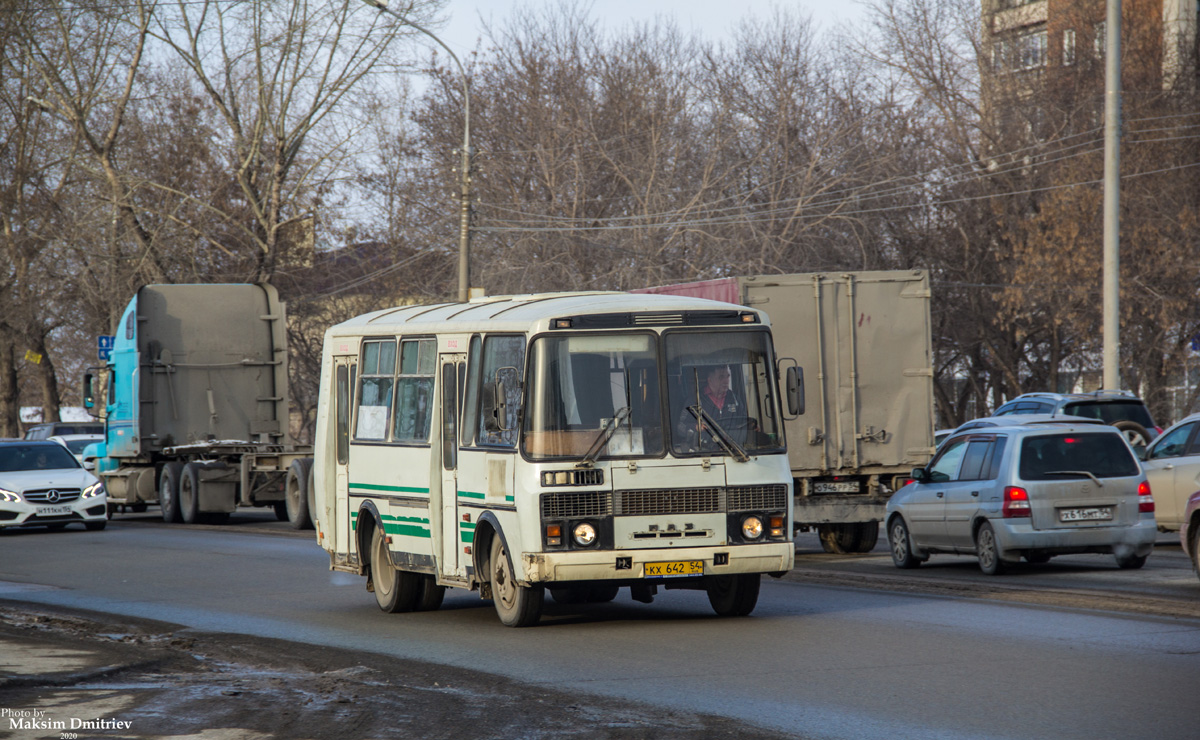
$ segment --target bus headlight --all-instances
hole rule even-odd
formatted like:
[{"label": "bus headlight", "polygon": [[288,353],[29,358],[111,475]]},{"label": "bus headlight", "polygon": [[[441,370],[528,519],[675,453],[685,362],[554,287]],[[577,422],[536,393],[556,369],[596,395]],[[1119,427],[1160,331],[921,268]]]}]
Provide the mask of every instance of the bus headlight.
[{"label": "bus headlight", "polygon": [[764,529],[762,520],[758,516],[752,515],[742,519],[742,533],[745,539],[750,540],[754,540],[758,539],[762,536]]},{"label": "bus headlight", "polygon": [[582,547],[589,547],[596,541],[597,535],[596,531],[593,525],[583,521],[575,526],[572,533],[575,543]]}]

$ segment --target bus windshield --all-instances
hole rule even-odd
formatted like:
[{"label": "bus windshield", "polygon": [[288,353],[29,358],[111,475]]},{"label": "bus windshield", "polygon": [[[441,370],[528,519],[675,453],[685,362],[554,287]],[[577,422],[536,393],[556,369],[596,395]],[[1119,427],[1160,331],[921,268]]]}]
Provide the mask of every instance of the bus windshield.
[{"label": "bus windshield", "polygon": [[536,460],[563,458],[602,458],[661,455],[664,446],[658,351],[653,333],[624,333],[541,337],[533,343],[531,353],[531,386],[528,392],[522,447],[527,456]]},{"label": "bus windshield", "polygon": [[700,454],[709,455],[726,453],[735,456],[782,451],[783,439],[777,412],[776,394],[769,336],[766,331],[730,331],[678,332],[665,334],[666,363],[668,370],[669,410],[672,427],[672,452],[678,455]]},{"label": "bus windshield", "polygon": [[[669,331],[663,338],[664,364],[656,334],[635,332],[540,337],[532,343],[522,442],[524,454],[532,460],[573,459],[585,460],[661,456],[668,445],[675,455],[731,456],[740,459],[765,452],[781,452],[783,441],[775,408],[776,391],[767,331]],[[666,399],[659,386],[665,376],[667,383]]]}]

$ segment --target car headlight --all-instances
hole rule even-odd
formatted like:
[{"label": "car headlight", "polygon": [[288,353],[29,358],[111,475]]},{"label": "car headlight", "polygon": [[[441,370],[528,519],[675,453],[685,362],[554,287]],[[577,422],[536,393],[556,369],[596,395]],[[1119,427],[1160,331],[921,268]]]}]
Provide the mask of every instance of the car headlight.
[{"label": "car headlight", "polygon": [[576,525],[572,532],[574,540],[579,546],[584,547],[590,546],[595,542],[597,535],[596,531],[592,524],[585,522]]},{"label": "car headlight", "polygon": [[104,490],[103,483],[99,481],[84,489],[81,498],[91,498],[103,494]]},{"label": "car headlight", "polygon": [[4,489],[0,489],[0,501],[16,503],[21,501],[22,497],[18,493]]},{"label": "car headlight", "polygon": [[762,536],[764,528],[762,520],[757,516],[747,516],[742,522],[742,532],[745,539],[750,540],[758,539]]}]

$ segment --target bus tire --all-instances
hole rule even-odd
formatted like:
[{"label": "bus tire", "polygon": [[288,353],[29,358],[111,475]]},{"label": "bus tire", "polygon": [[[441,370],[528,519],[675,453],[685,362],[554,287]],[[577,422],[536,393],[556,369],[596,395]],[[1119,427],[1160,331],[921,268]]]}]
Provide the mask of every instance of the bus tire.
[{"label": "bus tire", "polygon": [[373,529],[371,543],[371,581],[377,602],[381,610],[388,613],[412,612],[416,606],[420,589],[420,577],[416,574],[396,569],[392,566],[387,550],[386,538],[381,527],[377,526]]},{"label": "bus tire", "polygon": [[195,524],[200,522],[199,503],[199,477],[197,467],[194,463],[189,462],[182,467],[178,482],[178,494],[180,517],[183,523],[190,524]]},{"label": "bus tire", "polygon": [[563,604],[604,603],[613,601],[619,593],[619,586],[601,583],[602,584],[578,584],[570,586],[557,588],[550,588],[550,594],[555,602]]},{"label": "bus tire", "polygon": [[420,577],[420,586],[415,608],[416,611],[434,611],[440,608],[444,598],[446,587],[437,584],[434,575],[424,575]]},{"label": "bus tire", "polygon": [[716,614],[723,616],[747,616],[752,612],[756,605],[760,590],[761,578],[759,574],[736,574],[711,577],[706,590],[710,603]]},{"label": "bus tire", "polygon": [[525,627],[534,625],[539,621],[544,598],[544,586],[522,586],[516,581],[507,551],[499,535],[495,534],[492,539],[490,551],[489,568],[492,597],[497,614],[504,625],[512,627]]},{"label": "bus tire", "polygon": [[312,459],[302,458],[293,461],[287,470],[285,497],[288,521],[293,529],[312,529],[309,506],[310,497],[309,488],[309,469]]},{"label": "bus tire", "polygon": [[159,503],[163,520],[167,523],[178,523],[182,521],[179,503],[179,482],[183,466],[181,462],[166,462],[162,469],[159,482]]}]

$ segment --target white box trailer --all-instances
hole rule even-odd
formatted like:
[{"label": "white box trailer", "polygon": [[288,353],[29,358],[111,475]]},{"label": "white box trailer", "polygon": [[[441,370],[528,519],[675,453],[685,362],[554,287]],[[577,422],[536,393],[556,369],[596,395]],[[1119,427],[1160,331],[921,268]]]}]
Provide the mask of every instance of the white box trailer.
[{"label": "white box trailer", "polygon": [[804,370],[806,382],[806,414],[785,422],[790,466],[794,479],[796,530],[816,529],[827,552],[868,552],[875,546],[887,499],[914,467],[924,466],[933,454],[934,409],[929,277],[926,271],[862,271],[736,277],[650,288],[640,291],[708,298],[758,308],[771,317],[778,357],[794,359]]}]

